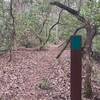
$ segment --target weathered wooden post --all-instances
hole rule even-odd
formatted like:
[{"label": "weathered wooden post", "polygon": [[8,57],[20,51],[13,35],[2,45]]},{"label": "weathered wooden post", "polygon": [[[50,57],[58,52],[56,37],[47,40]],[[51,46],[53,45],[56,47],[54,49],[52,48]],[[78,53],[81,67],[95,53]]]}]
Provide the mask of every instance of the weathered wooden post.
[{"label": "weathered wooden post", "polygon": [[82,67],[81,69],[82,64],[82,60],[81,47],[82,43],[81,36],[79,35],[75,35],[77,36],[71,36],[71,81],[70,79],[71,83],[71,100],[81,100],[81,82],[82,80],[81,73]]}]

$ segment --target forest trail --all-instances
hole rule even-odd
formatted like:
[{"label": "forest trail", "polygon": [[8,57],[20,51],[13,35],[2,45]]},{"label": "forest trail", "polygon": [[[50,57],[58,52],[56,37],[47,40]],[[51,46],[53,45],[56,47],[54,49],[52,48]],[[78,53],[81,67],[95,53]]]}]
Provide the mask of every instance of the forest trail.
[{"label": "forest trail", "polygon": [[[0,57],[0,96],[2,99],[3,100],[50,100],[48,99],[52,100],[54,98],[59,98],[58,100],[61,98],[65,98],[65,95],[64,97],[60,97],[60,96],[63,92],[63,96],[66,91],[67,91],[69,96],[69,86],[68,88],[69,83],[69,77],[68,79],[66,77],[64,80],[64,77],[68,75],[68,78],[69,76],[69,68],[70,56],[69,51],[65,51],[59,60],[56,59],[56,57],[59,52],[57,45],[51,45],[51,46],[44,50],[40,51],[33,50],[32,48],[20,48],[17,50],[12,52],[12,58],[11,62],[8,62],[9,58],[9,54],[5,54],[1,56]],[[44,88],[45,89],[39,88],[39,86],[40,84],[44,85]],[[64,88],[67,84],[66,90],[64,90]],[[45,88],[46,87],[48,88],[46,91]],[[49,89],[49,86],[51,88],[52,86],[52,89]],[[45,86],[45,83],[46,84],[48,85]],[[68,67],[67,65],[68,63]],[[67,79],[68,81],[66,81]]]},{"label": "forest trail", "polygon": [[0,100],[70,100],[70,50],[65,50],[59,59],[56,59],[57,54],[61,51],[58,49],[58,45],[50,45],[48,48],[40,51],[37,51],[31,48],[20,48],[17,50],[12,52],[12,58],[11,62],[8,62],[9,58],[9,54],[5,54],[1,56],[0,57]]}]

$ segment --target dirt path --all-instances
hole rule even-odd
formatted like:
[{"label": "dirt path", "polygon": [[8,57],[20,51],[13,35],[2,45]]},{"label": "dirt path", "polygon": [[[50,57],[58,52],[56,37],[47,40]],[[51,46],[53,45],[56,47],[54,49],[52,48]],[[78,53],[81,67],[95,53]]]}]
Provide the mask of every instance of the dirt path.
[{"label": "dirt path", "polygon": [[[63,77],[68,74],[69,68],[67,68],[67,64],[65,61],[67,60],[66,57],[68,58],[69,54],[69,52],[64,55],[63,53],[63,59],[59,60],[56,60],[55,58],[58,53],[57,48],[55,45],[48,50],[38,51],[34,51],[31,49],[26,49],[20,48],[19,50],[15,51],[13,51],[13,57],[12,61],[8,63],[9,55],[7,55],[7,54],[0,57],[0,96],[1,100],[63,100],[69,95],[69,91],[68,94],[68,95],[62,97],[61,92],[64,94],[70,88],[66,87],[66,91],[64,90],[62,85],[67,84],[68,87],[69,83],[69,81],[65,82],[67,78],[64,79]],[[64,66],[66,66],[66,70],[65,71]],[[59,89],[63,88],[62,89],[62,90]],[[64,70],[65,72],[62,71]]]},{"label": "dirt path", "polygon": [[59,51],[56,45],[52,45],[54,46],[50,46],[48,49],[40,51],[35,51],[32,49],[19,48],[17,51],[13,51],[12,55],[13,57],[12,61],[8,63],[9,55],[7,54],[0,56],[0,100],[70,100],[70,77],[70,51],[68,50],[65,51],[62,56],[58,60],[55,58],[59,52]]}]

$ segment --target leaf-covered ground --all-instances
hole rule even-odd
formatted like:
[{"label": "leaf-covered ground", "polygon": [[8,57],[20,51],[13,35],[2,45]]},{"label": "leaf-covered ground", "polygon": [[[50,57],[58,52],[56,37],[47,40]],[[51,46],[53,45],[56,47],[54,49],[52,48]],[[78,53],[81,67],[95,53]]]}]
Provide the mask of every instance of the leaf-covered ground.
[{"label": "leaf-covered ground", "polygon": [[[59,52],[59,50],[56,45],[52,46],[51,46],[47,49],[40,51],[36,51],[33,49],[20,48],[17,50],[12,52],[12,58],[11,62],[8,62],[9,58],[9,53],[0,56],[0,100],[70,100],[70,51],[68,50],[66,50],[63,54],[58,60],[55,58]],[[100,95],[100,74],[94,75],[93,78],[94,79],[95,76],[95,79],[93,82],[93,88],[96,94]],[[96,68],[100,67],[99,65],[96,65],[93,72],[96,73],[97,73],[97,72]],[[98,69],[98,74],[100,72]]]}]

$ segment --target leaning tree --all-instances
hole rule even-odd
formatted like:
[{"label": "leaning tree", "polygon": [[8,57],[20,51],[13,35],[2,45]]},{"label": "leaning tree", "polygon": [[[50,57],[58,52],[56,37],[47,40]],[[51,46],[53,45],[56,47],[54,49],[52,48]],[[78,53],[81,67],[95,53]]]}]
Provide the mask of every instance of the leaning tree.
[{"label": "leaning tree", "polygon": [[[84,50],[83,61],[83,66],[85,69],[86,75],[84,85],[84,91],[85,97],[90,98],[92,95],[92,89],[91,82],[91,78],[92,64],[91,65],[92,60],[91,56],[92,48],[92,44],[94,37],[98,34],[99,34],[97,31],[98,25],[97,27],[96,23],[92,22],[86,17],[82,16],[80,13],[80,11],[77,11],[68,6],[66,6],[66,5],[56,1],[49,2],[51,3],[49,4],[54,5],[64,10],[65,10],[71,14],[79,20],[82,24],[82,26],[76,29],[74,33],[72,34],[75,35],[76,35],[79,30],[84,29],[86,30],[86,39],[84,45],[83,52]],[[70,37],[69,40],[67,42],[66,46],[65,46],[57,57],[58,58],[62,53],[65,49],[68,44],[69,44],[70,40]]]}]

